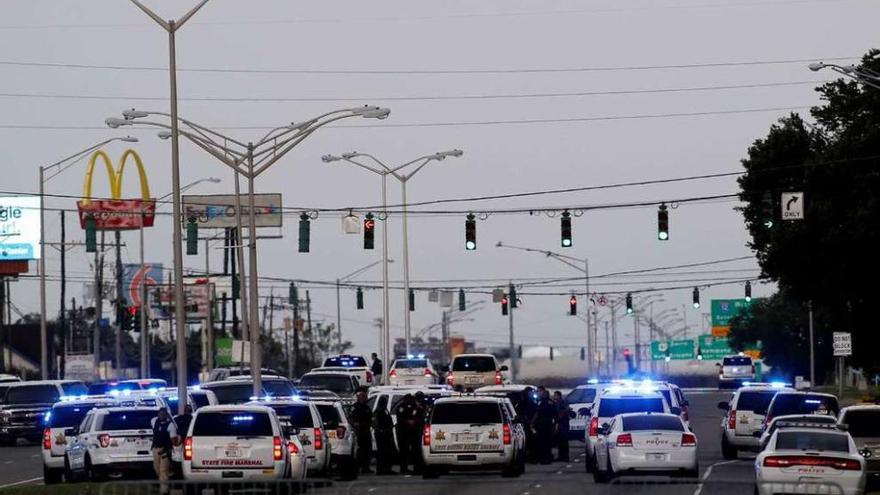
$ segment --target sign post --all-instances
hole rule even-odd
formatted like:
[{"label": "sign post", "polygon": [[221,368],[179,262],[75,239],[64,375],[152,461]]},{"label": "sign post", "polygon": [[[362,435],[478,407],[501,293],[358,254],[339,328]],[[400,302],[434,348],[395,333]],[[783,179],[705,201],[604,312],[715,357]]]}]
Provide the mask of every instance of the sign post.
[{"label": "sign post", "polygon": [[844,368],[845,358],[852,355],[852,335],[848,332],[833,332],[833,356],[837,358],[838,374],[838,397],[842,397],[843,392],[844,372]]}]

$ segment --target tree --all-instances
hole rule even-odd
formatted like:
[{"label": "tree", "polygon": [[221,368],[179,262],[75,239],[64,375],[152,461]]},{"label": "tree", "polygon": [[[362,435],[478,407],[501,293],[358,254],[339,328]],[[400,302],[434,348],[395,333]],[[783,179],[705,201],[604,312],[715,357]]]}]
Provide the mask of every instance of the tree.
[{"label": "tree", "polygon": [[[746,204],[741,210],[752,238],[749,246],[755,252],[764,277],[777,283],[781,292],[760,308],[767,313],[740,322],[733,332],[733,341],[744,341],[746,335],[765,342],[781,339],[796,343],[801,333],[805,304],[811,300],[823,326],[831,329],[852,331],[854,335],[854,363],[875,372],[879,365],[873,351],[880,342],[871,305],[880,295],[880,258],[877,254],[880,241],[880,90],[847,80],[838,80],[816,88],[825,103],[810,110],[816,124],[808,125],[800,115],[792,114],[773,125],[765,138],[756,140],[742,162],[746,172],[739,180],[741,198]],[[787,191],[804,191],[805,220],[784,222],[780,217],[780,194]],[[764,347],[768,360],[800,368],[800,362],[783,356],[792,349],[781,346],[777,349]],[[862,66],[880,72],[880,59],[875,59],[876,50],[863,57]],[[773,226],[766,224],[768,213],[773,215]]]}]

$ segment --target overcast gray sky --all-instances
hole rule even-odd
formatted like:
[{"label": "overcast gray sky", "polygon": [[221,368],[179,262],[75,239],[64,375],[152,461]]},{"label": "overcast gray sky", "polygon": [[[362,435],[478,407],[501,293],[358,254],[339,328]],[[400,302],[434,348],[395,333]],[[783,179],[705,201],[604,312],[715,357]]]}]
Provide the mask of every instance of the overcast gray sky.
[{"label": "overcast gray sky", "polygon": [[[792,107],[802,110],[820,101],[809,82],[831,76],[808,71],[805,62],[652,69],[659,66],[858,57],[874,46],[880,3],[875,0],[690,0],[690,1],[212,1],[178,34],[180,115],[212,127],[275,126],[355,104],[340,97],[392,108],[391,117],[379,126],[323,129],[260,178],[257,191],[283,193],[285,206],[347,207],[379,203],[379,178],[349,166],[322,164],[320,156],[354,150],[370,152],[394,164],[428,153],[460,147],[463,158],[432,164],[408,186],[411,202],[737,171],[749,144]],[[127,0],[4,0],[0,24],[0,142],[4,143],[4,193],[37,191],[37,168],[111,136],[126,133],[103,128],[104,119],[130,107],[168,111],[168,75],[163,71],[23,66],[34,63],[163,68],[167,65],[166,34]],[[748,239],[736,201],[686,204],[670,211],[671,241],[656,241],[656,207],[592,211],[573,220],[574,246],[564,253],[589,259],[593,275],[750,255]],[[494,248],[500,242],[559,251],[559,220],[544,215],[491,215],[479,223],[477,252],[464,252],[464,216],[410,217],[411,278],[418,281],[576,276],[578,272],[538,255]],[[341,233],[340,215],[322,215],[312,224],[311,254],[296,253],[296,217],[285,217],[284,238],[260,243],[261,274],[302,279],[332,280],[380,258],[379,242],[375,251],[363,251],[360,237]],[[735,177],[446,206],[479,211],[512,207],[576,206],[736,193]],[[523,344],[579,345],[585,338],[584,323],[567,316],[567,296],[530,296],[517,314],[517,335]],[[378,334],[372,319],[381,315],[381,292],[369,291],[366,296],[366,310],[356,311],[353,290],[342,294],[345,336],[356,343],[356,351],[375,351]],[[199,193],[231,193],[231,174],[201,151],[182,141],[182,183],[214,175],[223,183],[198,186]],[[132,130],[142,141],[135,147],[146,161],[154,196],[170,191],[169,144],[155,137],[155,131]],[[452,330],[486,344],[507,342],[507,321],[494,304]],[[668,291],[654,311],[685,306],[689,323],[700,322],[711,298],[742,297],[742,285],[711,287],[701,292],[704,305],[700,310],[690,308],[691,289]],[[148,260],[171,265],[170,230],[167,216],[148,234]],[[594,281],[595,292],[620,292],[662,285],[700,285],[699,283],[637,283],[639,279],[614,278]],[[83,182],[83,162],[48,184],[49,194],[80,194]],[[390,218],[392,280],[402,280],[401,223],[399,217]],[[80,280],[90,276],[89,258],[71,253],[69,295],[82,298]],[[36,280],[23,280],[14,286],[14,302],[25,311],[38,310]],[[393,100],[402,97],[625,92],[623,94],[571,95],[554,97]],[[311,289],[317,319],[335,321],[335,295],[332,290]],[[420,293],[413,319],[414,330],[439,321],[441,310]],[[182,15],[195,1],[151,0],[147,2],[166,18]],[[750,278],[758,271],[648,277],[639,280],[652,282],[710,277]],[[194,68],[393,72],[385,73],[198,72]],[[402,336],[403,292],[396,292],[392,302],[392,334]],[[137,233],[125,234],[127,262],[137,261]],[[193,101],[191,98],[252,99],[327,99],[328,101]],[[695,270],[757,268],[753,259]],[[513,70],[501,73],[401,73],[406,71]],[[58,283],[49,283],[49,313],[57,312]],[[50,215],[46,227],[50,241],[58,238],[58,216]],[[518,69],[618,68],[615,70],[524,72]],[[68,216],[69,239],[83,239],[73,214]],[[228,130],[242,140],[256,139],[265,131]],[[58,275],[58,254],[50,249],[47,264],[50,275]],[[632,93],[643,90],[753,86],[681,91]],[[48,199],[50,207],[74,207],[74,200]],[[203,267],[202,257],[186,257],[187,267]],[[118,143],[107,148],[115,160],[125,149]],[[391,203],[399,202],[399,187],[390,182]],[[481,123],[472,125],[400,126],[404,124]],[[100,175],[95,194],[106,193],[106,180]],[[137,185],[132,175],[124,181],[133,196]],[[769,294],[770,286],[755,286],[755,296]],[[362,278],[381,280],[378,268]],[[654,116],[649,118],[606,119],[606,117]]]}]

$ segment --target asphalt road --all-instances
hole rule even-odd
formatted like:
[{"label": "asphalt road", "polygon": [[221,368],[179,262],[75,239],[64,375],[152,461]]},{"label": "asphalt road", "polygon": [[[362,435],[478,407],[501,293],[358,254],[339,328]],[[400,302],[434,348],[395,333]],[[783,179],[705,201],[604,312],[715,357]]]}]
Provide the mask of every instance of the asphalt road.
[{"label": "asphalt road", "polygon": [[[751,458],[725,462],[720,454],[719,431],[720,414],[716,407],[716,403],[727,398],[728,393],[713,391],[690,391],[687,395],[691,405],[691,425],[698,437],[698,452],[702,482],[670,479],[665,477],[647,478],[623,478],[610,485],[594,485],[591,475],[585,472],[583,443],[571,442],[572,463],[555,463],[549,466],[528,465],[526,474],[517,479],[502,479],[498,473],[473,473],[451,474],[434,481],[426,481],[418,477],[392,476],[388,477],[366,476],[353,483],[336,483],[329,487],[317,489],[311,493],[358,495],[410,495],[526,495],[582,493],[586,490],[592,493],[618,493],[654,495],[678,494],[697,495],[701,493],[727,495],[752,495],[754,476]],[[0,448],[0,488],[21,484],[38,483],[43,482],[39,445],[21,443],[18,447]]]}]

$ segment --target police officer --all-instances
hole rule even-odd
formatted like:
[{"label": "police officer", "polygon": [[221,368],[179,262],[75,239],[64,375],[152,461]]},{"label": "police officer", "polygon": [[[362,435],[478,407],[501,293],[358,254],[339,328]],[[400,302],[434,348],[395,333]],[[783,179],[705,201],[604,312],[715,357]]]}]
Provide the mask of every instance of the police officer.
[{"label": "police officer", "polygon": [[378,475],[386,475],[395,474],[392,468],[393,459],[395,454],[394,437],[394,423],[388,408],[388,396],[384,395],[378,399],[373,425],[377,445],[376,470]]},{"label": "police officer", "polygon": [[570,415],[571,410],[568,403],[563,397],[559,390],[554,393],[554,402],[557,408],[558,413],[557,422],[558,427],[556,440],[557,446],[557,461],[562,462],[569,462],[569,449]]},{"label": "police officer", "polygon": [[517,421],[522,424],[526,434],[526,448],[527,460],[532,463],[537,461],[537,444],[533,427],[533,423],[536,412],[536,405],[534,397],[534,389],[527,387],[522,392],[522,396],[516,405]]},{"label": "police officer", "polygon": [[174,417],[174,422],[176,425],[178,432],[183,436],[187,435],[192,418],[193,409],[191,404],[187,403],[184,409],[184,413],[178,415]]},{"label": "police officer", "polygon": [[371,372],[373,375],[376,383],[384,383],[383,368],[383,363],[375,351],[371,356],[372,358]]},{"label": "police officer", "polygon": [[552,448],[556,433],[558,411],[554,403],[551,401],[549,391],[541,387],[540,390],[540,401],[538,404],[533,425],[536,437],[538,462],[545,465],[553,462]]},{"label": "police officer", "polygon": [[[412,394],[406,394],[402,400],[396,411],[397,421],[397,436],[401,474],[408,474],[410,464],[416,473],[421,471],[421,453],[418,438],[420,438],[423,421],[424,410],[419,407],[415,398]],[[415,442],[412,437],[416,437]]]},{"label": "police officer", "polygon": [[176,425],[172,419],[166,408],[159,409],[157,417],[152,419],[151,423],[152,427],[152,443],[151,448],[154,470],[160,482],[160,493],[164,494],[168,493],[168,481],[171,475],[171,462],[172,448],[180,444],[180,439]]},{"label": "police officer", "polygon": [[372,473],[370,466],[370,458],[372,451],[372,427],[373,417],[372,413],[367,405],[367,393],[363,390],[359,390],[356,394],[356,401],[351,410],[351,416],[352,426],[356,433],[358,445],[358,464],[362,473],[367,474]]}]

